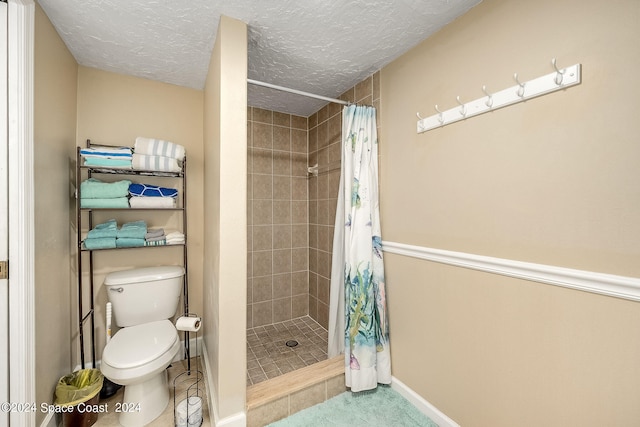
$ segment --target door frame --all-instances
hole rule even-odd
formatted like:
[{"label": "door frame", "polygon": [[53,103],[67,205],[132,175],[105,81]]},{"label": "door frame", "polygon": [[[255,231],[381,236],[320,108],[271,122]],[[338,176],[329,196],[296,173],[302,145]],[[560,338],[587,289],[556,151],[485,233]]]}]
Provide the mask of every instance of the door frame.
[{"label": "door frame", "polygon": [[[8,23],[8,5],[2,1],[0,5],[0,18],[3,30],[0,34],[0,192],[1,196],[0,201],[0,260],[8,260],[8,174],[7,170],[8,142],[8,114],[7,110],[8,102],[7,85],[8,31],[7,27]],[[8,380],[9,372],[8,360],[9,356],[8,289],[8,280],[0,277],[0,378],[4,378],[0,383],[0,403],[9,401],[9,384]],[[9,415],[4,411],[0,411],[0,426],[8,425]]]},{"label": "door frame", "polygon": [[[8,0],[8,162],[9,252],[10,275],[9,280],[9,397],[12,402],[32,403],[40,406],[35,400],[35,297],[34,210],[34,168],[33,164],[34,150],[34,68],[35,4],[33,0]],[[35,426],[36,412],[10,412],[9,426]]]}]

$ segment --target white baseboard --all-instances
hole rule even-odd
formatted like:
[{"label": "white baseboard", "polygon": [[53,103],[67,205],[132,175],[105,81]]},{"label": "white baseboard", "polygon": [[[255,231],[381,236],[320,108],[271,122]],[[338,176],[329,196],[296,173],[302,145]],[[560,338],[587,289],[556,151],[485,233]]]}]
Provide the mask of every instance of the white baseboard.
[{"label": "white baseboard", "polygon": [[209,359],[206,347],[203,340],[202,345],[202,352],[203,356],[202,359],[204,362],[206,375],[205,376],[205,383],[208,400],[209,413],[211,424],[217,427],[246,427],[246,412],[241,412],[221,419],[219,418],[214,405],[214,391],[210,385],[214,383],[211,374],[212,371],[209,363]]},{"label": "white baseboard", "polygon": [[215,427],[246,427],[246,412],[241,412],[229,417],[226,417],[222,419],[216,420]]},{"label": "white baseboard", "polygon": [[213,405],[214,399],[214,394],[211,385],[214,384],[211,375],[212,370],[209,361],[208,353],[203,339],[202,346],[202,351],[203,355],[202,359],[204,366],[205,374],[205,382],[208,404],[210,420],[212,425],[216,426],[217,424],[214,422],[217,418],[217,414],[215,410],[215,406]]},{"label": "white baseboard", "polygon": [[427,401],[414,391],[395,377],[392,377],[392,382],[391,387],[416,407],[417,409],[428,417],[440,427],[460,427],[458,424],[439,410],[433,405]]}]

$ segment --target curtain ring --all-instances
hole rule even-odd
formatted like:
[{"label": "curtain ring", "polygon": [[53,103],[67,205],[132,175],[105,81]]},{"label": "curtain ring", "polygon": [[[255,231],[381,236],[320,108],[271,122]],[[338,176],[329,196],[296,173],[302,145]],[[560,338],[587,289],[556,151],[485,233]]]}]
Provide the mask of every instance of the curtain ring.
[{"label": "curtain ring", "polygon": [[485,105],[490,108],[493,106],[493,100],[492,95],[487,92],[486,87],[487,86],[483,85],[482,90],[487,96],[487,101],[485,101]]},{"label": "curtain ring", "polygon": [[556,72],[556,76],[555,76],[554,80],[557,85],[561,85],[563,80],[563,74],[567,71],[565,70],[559,70],[556,63],[556,58],[552,58],[552,62],[551,60],[552,65]]},{"label": "curtain ring", "polygon": [[524,97],[525,83],[520,83],[519,79],[518,78],[518,74],[516,73],[514,73],[514,79],[517,83],[519,87],[517,91],[517,95],[522,98]]}]

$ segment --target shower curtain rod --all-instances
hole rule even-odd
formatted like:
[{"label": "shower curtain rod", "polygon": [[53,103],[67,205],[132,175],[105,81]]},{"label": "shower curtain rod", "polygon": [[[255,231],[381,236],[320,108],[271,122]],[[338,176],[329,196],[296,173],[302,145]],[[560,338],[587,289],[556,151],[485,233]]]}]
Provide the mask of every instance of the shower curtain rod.
[{"label": "shower curtain rod", "polygon": [[273,89],[292,93],[304,96],[318,99],[328,101],[334,103],[345,105],[351,105],[350,102],[337,99],[314,94],[285,87],[250,79],[247,79],[247,82],[254,85],[261,86]]}]

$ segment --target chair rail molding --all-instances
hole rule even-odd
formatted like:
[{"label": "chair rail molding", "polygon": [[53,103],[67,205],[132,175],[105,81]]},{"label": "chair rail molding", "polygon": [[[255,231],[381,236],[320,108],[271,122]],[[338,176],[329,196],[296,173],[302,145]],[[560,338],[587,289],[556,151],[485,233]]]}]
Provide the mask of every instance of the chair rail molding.
[{"label": "chair rail molding", "polygon": [[384,252],[406,256],[429,261],[490,273],[589,292],[604,295],[635,301],[640,301],[640,278],[615,275],[519,261],[444,250],[387,241],[382,242]]}]

